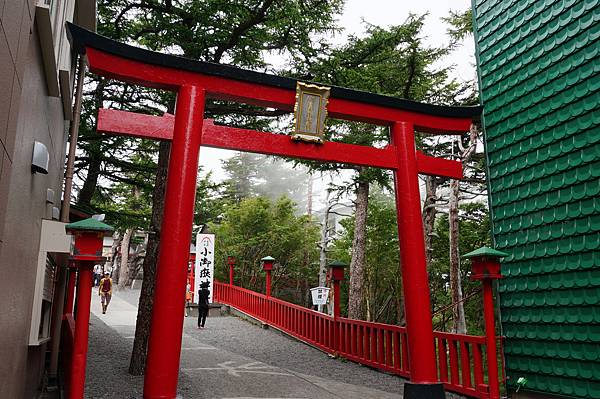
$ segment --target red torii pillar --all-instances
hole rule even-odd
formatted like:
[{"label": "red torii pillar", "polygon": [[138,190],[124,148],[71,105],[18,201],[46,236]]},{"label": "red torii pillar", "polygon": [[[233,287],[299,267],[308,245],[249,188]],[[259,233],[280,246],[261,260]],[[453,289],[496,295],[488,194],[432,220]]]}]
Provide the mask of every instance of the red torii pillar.
[{"label": "red torii pillar", "polygon": [[[172,398],[176,397],[181,347],[181,341],[183,325],[185,292],[196,187],[199,151],[201,142],[205,94],[203,88],[185,85],[178,90],[175,119],[165,195],[165,206],[162,227],[158,262],[154,300],[144,383],[144,396],[148,398]],[[187,267],[172,267],[178,265]]]},{"label": "red torii pillar", "polygon": [[295,102],[295,80],[225,66],[199,62],[149,51],[115,42],[69,24],[69,33],[75,47],[87,55],[91,72],[132,83],[178,92],[175,118],[149,116],[109,110],[100,110],[97,131],[173,141],[169,165],[157,276],[144,390],[144,398],[175,398],[176,394],[184,310],[187,262],[191,232],[199,150],[200,145],[298,158],[385,168],[394,171],[404,287],[411,374],[411,384],[406,385],[405,398],[444,398],[443,385],[438,383],[431,317],[418,184],[418,173],[462,178],[461,163],[427,156],[415,149],[414,130],[455,133],[467,131],[472,121],[482,111],[477,107],[446,107],[424,104],[341,88],[333,88],[328,105],[330,117],[390,126],[392,143],[383,149],[327,141],[319,145],[298,143],[285,136],[215,125],[209,120],[203,121],[205,92],[215,99],[232,100],[291,111]]}]

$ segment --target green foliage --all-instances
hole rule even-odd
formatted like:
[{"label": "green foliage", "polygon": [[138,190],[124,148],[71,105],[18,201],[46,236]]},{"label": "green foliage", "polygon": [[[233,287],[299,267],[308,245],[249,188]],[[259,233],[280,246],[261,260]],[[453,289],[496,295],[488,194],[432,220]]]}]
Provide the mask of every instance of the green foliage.
[{"label": "green foliage", "polygon": [[297,211],[303,214],[306,206],[306,192],[309,175],[305,168],[300,165],[293,165],[289,162],[273,157],[258,154],[246,153],[238,153],[232,157],[222,161],[222,166],[228,177],[223,181],[223,195],[226,200],[234,202],[239,202],[243,199],[255,196],[263,196],[275,200],[282,196],[289,196],[297,205]]},{"label": "green foliage", "polygon": [[469,35],[473,34],[473,23],[472,10],[473,9],[469,8],[462,12],[456,12],[450,11],[450,15],[448,17],[442,18],[445,22],[451,26],[447,30],[448,34],[455,43],[460,41]]},{"label": "green foliage", "polygon": [[218,222],[222,217],[227,201],[220,195],[223,188],[223,184],[212,181],[212,174],[210,173],[204,176],[200,176],[197,180],[194,214],[194,225],[205,225],[211,222]]},{"label": "green foliage", "polygon": [[312,39],[315,34],[333,32],[335,28],[334,16],[342,10],[343,0],[328,1],[316,0],[215,0],[149,1],[131,2],[127,0],[102,1],[103,9],[114,18],[105,24],[101,32],[121,37],[126,36],[149,48],[156,49],[169,49],[173,52],[181,53],[190,58],[214,62],[220,62],[249,67],[266,67],[265,52],[276,51],[296,56],[317,54],[321,46]]},{"label": "green foliage", "polygon": [[[331,49],[316,59],[301,66],[297,74],[325,84],[345,87],[419,101],[454,105],[471,99],[472,86],[465,84],[461,84],[450,78],[451,67],[435,67],[452,49],[445,46],[429,47],[423,43],[423,26],[425,16],[410,15],[402,24],[385,28],[367,24],[365,35],[360,37],[351,36],[344,45]],[[326,130],[326,139],[367,146],[383,146],[389,143],[388,128],[368,124],[335,120],[328,120]],[[382,187],[390,187],[390,173],[380,169],[362,168],[350,186],[337,187],[342,191],[351,191],[358,180],[377,183]],[[339,170],[348,166],[338,165],[308,163],[312,169],[323,171]]]},{"label": "green foliage", "polygon": [[[236,271],[236,283],[249,289],[262,290],[264,286],[264,279],[260,259],[269,255],[276,259],[276,267],[273,272],[273,292],[288,289],[298,282],[316,278],[318,267],[315,263],[319,257],[315,243],[319,240],[319,229],[305,216],[295,216],[295,204],[290,199],[283,197],[274,202],[264,197],[245,198],[238,203],[232,203],[227,206],[221,224],[210,223],[210,230],[216,234],[216,266],[215,273],[219,279],[227,279],[226,255],[233,255],[237,258]],[[301,302],[302,292],[294,299]]]},{"label": "green foliage", "polygon": [[[265,0],[230,1],[218,0],[156,0],[133,2],[122,0],[100,0],[98,4],[98,33],[113,39],[159,51],[179,54],[189,58],[213,62],[222,62],[253,69],[264,69],[268,67],[265,57],[274,52],[288,58],[292,64],[307,57],[315,57],[325,45],[316,36],[335,31],[335,15],[341,11],[343,0],[324,1],[318,0]],[[157,167],[157,144],[151,141],[99,135],[96,131],[96,117],[98,108],[107,107],[158,115],[174,109],[174,93],[139,87],[99,77],[87,79],[84,94],[78,156],[75,167],[78,183],[78,206],[91,212],[107,213],[112,223],[118,226],[145,229],[148,225],[151,194]],[[278,117],[281,113],[244,105],[212,100],[206,104],[206,115],[234,125],[255,128],[265,127],[273,117]],[[216,209],[208,212],[212,217],[219,213]],[[134,201],[130,198],[134,192],[140,194]]]},{"label": "green foliage", "polygon": [[[387,193],[380,190],[372,190],[369,199],[366,238],[366,255],[367,263],[365,271],[366,299],[368,313],[372,321],[395,324],[403,323],[403,309],[399,299],[402,295],[398,235],[395,204],[394,199]],[[332,259],[338,259],[348,263],[351,256],[353,236],[354,216],[341,221],[344,231],[333,247]],[[342,309],[345,309],[346,301],[342,301]]]},{"label": "green foliage", "polygon": [[[395,324],[403,323],[403,310],[401,302],[402,291],[395,203],[392,197],[381,191],[375,191],[370,194],[367,224],[367,243],[366,247],[367,261],[365,285],[367,296],[368,310],[373,321]],[[449,279],[449,259],[448,216],[444,215],[437,220],[433,245],[433,260],[429,270],[432,306],[434,313],[450,305]],[[475,248],[490,245],[490,228],[487,207],[480,203],[468,203],[461,206],[459,227],[461,235],[460,253],[464,254]],[[464,260],[461,265],[464,294],[476,293],[465,301],[465,312],[469,334],[484,334],[482,298],[478,293],[480,282],[469,281],[470,261]],[[331,258],[349,262],[352,249],[354,217],[343,219],[341,223],[345,230],[334,244]],[[434,317],[434,327],[439,330],[445,330],[451,326],[451,311],[449,308]],[[348,291],[342,290],[342,313],[346,308]]]},{"label": "green foliage", "polygon": [[222,166],[228,177],[224,182],[225,189],[224,193],[225,197],[234,202],[239,202],[246,198],[256,195],[256,188],[259,183],[258,180],[259,169],[261,164],[261,156],[250,153],[238,153],[232,157],[222,161]]}]

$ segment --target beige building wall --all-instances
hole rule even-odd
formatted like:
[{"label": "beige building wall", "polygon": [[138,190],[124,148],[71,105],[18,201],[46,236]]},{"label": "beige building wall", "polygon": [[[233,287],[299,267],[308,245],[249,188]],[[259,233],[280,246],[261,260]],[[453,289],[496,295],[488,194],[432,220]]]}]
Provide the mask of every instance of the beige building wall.
[{"label": "beige building wall", "polygon": [[[36,398],[42,381],[47,344],[29,346],[29,338],[39,250],[42,219],[53,219],[52,207],[60,207],[68,125],[68,117],[65,113],[65,104],[70,104],[71,93],[66,93],[64,105],[61,96],[49,96],[47,77],[38,30],[35,21],[37,1],[25,0],[0,0],[0,307],[0,398]],[[31,166],[34,141],[42,142],[47,148],[49,153],[48,174],[32,173]],[[54,190],[54,198],[47,202],[48,189]]]}]

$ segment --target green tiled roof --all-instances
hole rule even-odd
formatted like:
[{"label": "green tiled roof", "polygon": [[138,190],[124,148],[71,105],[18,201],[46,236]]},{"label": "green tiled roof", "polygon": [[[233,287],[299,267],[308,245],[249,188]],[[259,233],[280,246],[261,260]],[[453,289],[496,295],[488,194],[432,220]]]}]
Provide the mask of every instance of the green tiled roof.
[{"label": "green tiled roof", "polygon": [[66,225],[65,228],[68,230],[82,230],[103,231],[113,231],[114,229],[113,227],[97,220],[93,218],[89,218],[74,222]]},{"label": "green tiled roof", "polygon": [[339,260],[334,260],[327,265],[330,267],[346,267],[349,265]]},{"label": "green tiled roof", "polygon": [[509,255],[505,253],[492,248],[484,247],[482,247],[463,255],[463,258],[467,258],[482,257],[482,256],[489,257],[493,257],[502,258],[507,256]]},{"label": "green tiled roof", "polygon": [[503,279],[499,283],[502,329],[507,339],[504,346],[508,384],[513,385],[520,376],[529,380],[523,389],[579,398],[600,398],[600,0],[474,0],[474,13],[481,95],[485,110],[484,118],[494,239],[496,248],[509,254],[502,262]]}]

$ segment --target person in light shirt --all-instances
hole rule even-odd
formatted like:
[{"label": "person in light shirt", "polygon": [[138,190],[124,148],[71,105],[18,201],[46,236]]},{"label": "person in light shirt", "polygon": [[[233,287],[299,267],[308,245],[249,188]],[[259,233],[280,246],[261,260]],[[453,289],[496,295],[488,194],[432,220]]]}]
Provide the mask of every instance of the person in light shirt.
[{"label": "person in light shirt", "polygon": [[105,273],[105,277],[100,280],[99,287],[99,296],[101,297],[102,309],[102,313],[105,314],[108,306],[110,302],[112,295],[112,280],[110,277],[109,273]]}]

